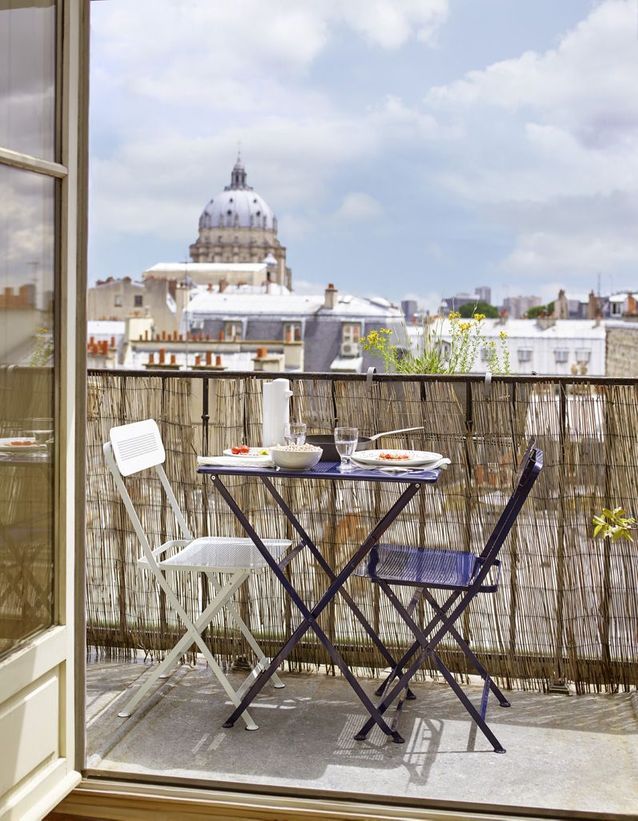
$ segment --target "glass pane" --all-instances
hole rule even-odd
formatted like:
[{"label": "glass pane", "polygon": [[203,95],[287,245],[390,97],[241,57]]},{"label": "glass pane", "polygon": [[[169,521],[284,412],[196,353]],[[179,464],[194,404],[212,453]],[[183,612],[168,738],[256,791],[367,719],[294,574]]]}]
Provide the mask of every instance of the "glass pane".
[{"label": "glass pane", "polygon": [[0,146],[54,161],[54,132],[55,118],[54,107],[55,63],[55,10],[53,0],[0,0]]},{"label": "glass pane", "polygon": [[0,165],[0,208],[0,656],[32,632],[52,624],[53,602],[53,442],[54,420],[53,315],[54,269],[54,216],[55,182],[50,178]]}]

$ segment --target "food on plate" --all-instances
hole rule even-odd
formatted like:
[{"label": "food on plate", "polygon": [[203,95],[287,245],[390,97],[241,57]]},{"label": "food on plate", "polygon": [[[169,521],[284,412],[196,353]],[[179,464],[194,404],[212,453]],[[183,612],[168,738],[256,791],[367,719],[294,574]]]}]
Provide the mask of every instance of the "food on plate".
[{"label": "food on plate", "polygon": [[388,452],[383,452],[379,454],[379,458],[384,460],[391,461],[402,461],[409,460],[410,458],[409,454],[404,453]]},{"label": "food on plate", "polygon": [[35,443],[33,439],[16,439],[9,442],[10,446],[14,447],[27,446],[31,446]]},{"label": "food on plate", "polygon": [[244,456],[268,456],[269,452],[268,449],[262,448],[251,448],[245,445],[241,445],[237,446],[230,447],[230,451],[233,455]]}]

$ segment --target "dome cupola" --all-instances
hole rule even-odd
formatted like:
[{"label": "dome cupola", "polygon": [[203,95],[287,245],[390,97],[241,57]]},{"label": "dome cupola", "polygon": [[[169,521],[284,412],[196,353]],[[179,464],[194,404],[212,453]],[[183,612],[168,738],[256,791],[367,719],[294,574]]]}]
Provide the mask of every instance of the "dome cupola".
[{"label": "dome cupola", "polygon": [[232,170],[230,185],[224,187],[224,191],[214,196],[202,212],[199,222],[199,229],[236,228],[277,231],[277,220],[270,207],[261,196],[248,185],[246,171],[239,155]]}]

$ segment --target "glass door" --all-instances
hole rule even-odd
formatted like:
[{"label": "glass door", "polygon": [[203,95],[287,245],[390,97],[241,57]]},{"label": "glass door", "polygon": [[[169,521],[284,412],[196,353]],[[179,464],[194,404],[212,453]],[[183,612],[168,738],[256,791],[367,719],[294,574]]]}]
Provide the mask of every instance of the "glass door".
[{"label": "glass door", "polygon": [[78,517],[75,488],[78,441],[75,411],[85,385],[77,357],[76,331],[84,317],[77,314],[76,291],[83,292],[82,198],[85,137],[82,115],[84,4],[51,0],[0,0],[0,738],[0,818],[40,818],[80,780],[75,766],[74,693],[74,565],[76,524]]}]

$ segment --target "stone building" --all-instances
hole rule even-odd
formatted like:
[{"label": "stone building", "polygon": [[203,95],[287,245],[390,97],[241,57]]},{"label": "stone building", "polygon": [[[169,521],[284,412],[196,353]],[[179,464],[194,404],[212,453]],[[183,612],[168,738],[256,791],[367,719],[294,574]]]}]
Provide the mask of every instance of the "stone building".
[{"label": "stone building", "polygon": [[277,219],[269,205],[247,182],[247,175],[239,155],[232,170],[230,184],[212,198],[200,216],[198,238],[189,248],[191,259],[195,263],[269,263],[269,273],[273,282],[291,289],[292,275],[286,264],[286,250],[277,237]]}]

